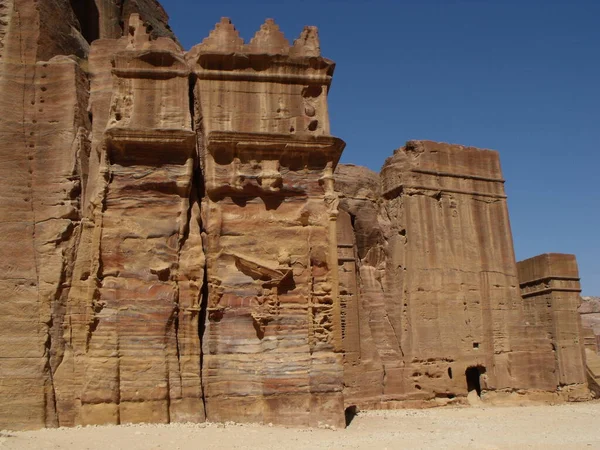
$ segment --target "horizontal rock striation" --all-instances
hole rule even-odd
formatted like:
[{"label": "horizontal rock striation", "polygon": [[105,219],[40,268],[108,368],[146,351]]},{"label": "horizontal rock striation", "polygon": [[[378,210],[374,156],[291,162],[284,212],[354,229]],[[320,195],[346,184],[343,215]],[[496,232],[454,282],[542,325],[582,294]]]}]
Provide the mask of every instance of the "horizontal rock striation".
[{"label": "horizontal rock striation", "polygon": [[581,337],[577,312],[579,285],[574,256],[549,254],[516,264],[498,154],[492,151],[426,141],[410,141],[386,161],[381,173],[338,163],[345,143],[331,134],[327,98],[336,64],[322,56],[317,29],[307,26],[292,44],[269,18],[247,44],[228,19],[222,19],[202,42],[185,53],[168,27],[166,12],[155,0],[0,0],[0,185],[0,428],[22,429],[97,424],[222,421],[263,422],[295,426],[343,427],[354,408],[443,405],[516,392],[570,400],[587,399],[587,386],[600,393],[600,361],[593,336]]},{"label": "horizontal rock striation", "polygon": [[518,267],[520,285],[525,307],[525,316],[528,323],[534,326],[538,326],[550,337],[555,360],[555,375],[559,386],[582,386],[586,385],[585,362],[581,321],[578,308],[581,303],[579,277],[577,263],[574,255],[552,253],[541,255],[519,262]]},{"label": "horizontal rock striation", "polygon": [[[502,176],[497,152],[426,141],[410,141],[387,160],[380,175],[355,166],[340,166],[336,174],[342,212],[338,221],[340,287],[345,344],[345,404],[363,407],[391,407],[395,405],[433,405],[459,401],[470,392],[509,392],[514,390],[555,391],[559,385],[578,385],[583,381],[575,376],[565,380],[558,376],[555,351],[546,327],[569,322],[566,316],[550,316],[544,327],[530,318],[531,303],[521,297]],[[576,315],[576,304],[568,303],[564,314]],[[573,370],[582,372],[583,360],[573,361]]]},{"label": "horizontal rock striation", "polygon": [[333,170],[344,146],[342,141],[330,136],[326,100],[334,64],[320,56],[316,30],[311,28],[291,47],[274,22],[269,19],[246,46],[230,22],[224,18],[205,41],[189,51],[188,59],[194,66],[196,127],[206,193],[202,203],[203,221],[207,234],[207,311],[203,345],[203,380],[208,420],[235,420],[311,426],[321,423],[344,427],[342,348],[337,284],[336,233],[337,197],[333,189]]}]

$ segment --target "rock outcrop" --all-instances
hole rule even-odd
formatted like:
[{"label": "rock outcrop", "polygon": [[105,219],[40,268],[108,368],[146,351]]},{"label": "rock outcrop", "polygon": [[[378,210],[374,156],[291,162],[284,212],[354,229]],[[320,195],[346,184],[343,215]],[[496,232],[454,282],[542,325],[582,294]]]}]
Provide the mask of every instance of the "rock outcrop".
[{"label": "rock outcrop", "polygon": [[87,111],[88,94],[87,77],[74,55],[85,55],[88,43],[78,34],[76,19],[66,0],[51,3],[14,0],[0,2],[1,25],[0,66],[1,118],[0,177],[2,188],[0,195],[0,323],[0,396],[3,405],[0,409],[0,426],[39,427],[57,425],[53,376],[62,361],[63,351],[63,323],[81,217],[79,205],[82,173],[81,164],[86,159],[89,122]]},{"label": "rock outcrop", "polygon": [[[556,377],[555,355],[545,329],[527,320],[528,302],[521,298],[502,176],[497,152],[424,141],[411,141],[389,158],[383,168],[379,185],[377,175],[352,166],[339,167],[337,174],[342,210],[338,222],[340,253],[340,290],[346,310],[341,311],[345,319],[345,404],[363,407],[423,403],[443,404],[466,396],[469,391],[556,390],[559,384],[579,385],[585,382],[575,376],[565,380]],[[565,317],[552,317],[546,325],[562,323]],[[564,305],[571,315],[576,314],[577,304]],[[573,363],[575,370],[583,370],[582,360]]]},{"label": "rock outcrop", "polygon": [[345,426],[345,408],[429,406],[517,391],[573,400],[584,398],[600,370],[586,370],[579,329],[578,278],[574,257],[550,255],[516,264],[498,154],[492,151],[425,141],[411,141],[386,161],[381,174],[351,165],[337,165],[345,142],[331,136],[327,100],[335,64],[321,55],[317,29],[308,26],[292,44],[269,18],[246,44],[228,19],[221,20],[203,42],[185,53],[168,27],[166,13],[155,0],[0,0],[0,133],[0,253],[0,428],[31,428],[111,423],[228,421],[261,422],[300,426]]},{"label": "rock outcrop", "polygon": [[538,326],[550,337],[555,361],[555,369],[557,384],[561,386],[585,385],[585,359],[583,348],[581,322],[578,311],[581,300],[579,295],[581,291],[577,263],[574,255],[558,254],[545,254],[519,262],[518,267],[520,284],[525,306],[525,317],[528,323],[533,326]]},{"label": "rock outcrop", "polygon": [[[129,267],[116,282],[109,277],[122,269],[105,256],[110,251],[124,266],[133,261],[145,271],[153,252],[160,258],[166,250],[148,237],[160,232],[171,245],[177,245],[168,229],[178,226],[176,216],[182,206],[181,229],[188,227],[188,210],[177,187],[173,189],[178,207],[171,211],[163,209],[161,183],[171,188],[175,175],[167,168],[155,175],[158,198],[152,200],[140,179],[127,163],[118,171],[107,156],[105,131],[111,105],[131,93],[113,88],[112,59],[116,52],[133,44],[133,36],[110,41],[95,41],[102,55],[95,55],[84,35],[85,20],[94,20],[82,3],[63,0],[37,2],[14,0],[0,3],[3,25],[0,35],[0,88],[2,95],[0,126],[2,137],[0,176],[4,185],[0,200],[0,251],[3,255],[0,281],[2,328],[0,335],[0,399],[0,425],[23,428],[119,421],[119,413],[110,403],[116,399],[121,403],[120,382],[130,380],[130,391],[140,392],[136,384],[145,363],[144,352],[156,357],[147,322],[136,320],[154,316],[152,301],[169,310],[155,322],[157,347],[166,347],[174,309],[166,293],[144,273],[137,278],[147,278],[147,285],[133,286],[137,267]],[[180,47],[170,40],[185,68],[182,97],[169,92],[178,115],[188,110],[187,121],[190,128],[187,68]],[[167,217],[168,226],[158,231],[143,230],[136,210],[147,210],[154,225],[159,222],[149,207],[152,203]],[[150,393],[142,391],[131,401],[150,400],[167,388],[157,386],[162,378],[151,378]],[[138,303],[138,317],[122,299],[137,300],[135,292],[150,299],[147,309]],[[117,342],[119,327],[145,348],[142,352],[130,344]],[[151,22],[167,20],[161,8],[154,11],[148,5],[144,10]],[[145,245],[150,254],[132,254],[127,262],[127,246]],[[169,420],[158,413],[139,416],[133,411],[133,420]],[[189,155],[193,163],[195,151],[194,136],[191,132]],[[181,171],[191,184],[192,162]],[[130,21],[132,28],[145,33],[146,25]],[[141,109],[147,108],[148,97],[137,97]],[[111,288],[119,286],[117,297],[107,300]],[[147,123],[142,134],[145,140],[153,124]],[[143,196],[134,208],[136,190]],[[123,226],[127,213],[136,218]],[[192,348],[193,358],[199,362],[199,351]],[[94,24],[101,29],[107,20],[101,19]],[[177,361],[177,348],[171,345],[170,351]],[[115,75],[115,87],[125,84]],[[202,400],[199,387],[194,398]],[[127,361],[126,351],[136,359]],[[129,283],[124,291],[118,283]],[[199,385],[199,363],[195,373]],[[90,409],[104,411],[88,415]],[[124,358],[122,368],[115,362]],[[142,172],[153,172],[152,166]]]},{"label": "rock outcrop", "polygon": [[582,296],[582,302],[578,309],[580,314],[583,327],[590,330],[595,342],[590,345],[597,345],[595,341],[600,341],[600,338],[596,338],[596,336],[600,336],[600,297],[586,296]]}]

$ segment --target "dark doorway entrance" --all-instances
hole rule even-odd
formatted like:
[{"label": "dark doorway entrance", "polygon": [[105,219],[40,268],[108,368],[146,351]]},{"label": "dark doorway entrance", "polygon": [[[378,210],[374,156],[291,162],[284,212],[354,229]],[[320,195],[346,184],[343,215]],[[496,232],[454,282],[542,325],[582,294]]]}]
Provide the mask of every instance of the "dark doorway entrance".
[{"label": "dark doorway entrance", "polygon": [[482,395],[481,394],[481,375],[485,373],[486,369],[482,366],[472,366],[467,368],[465,373],[467,384],[468,393],[475,390],[478,396]]},{"label": "dark doorway entrance", "polygon": [[346,426],[349,426],[352,421],[357,414],[358,410],[357,406],[353,405],[348,407],[345,410],[345,416]]}]

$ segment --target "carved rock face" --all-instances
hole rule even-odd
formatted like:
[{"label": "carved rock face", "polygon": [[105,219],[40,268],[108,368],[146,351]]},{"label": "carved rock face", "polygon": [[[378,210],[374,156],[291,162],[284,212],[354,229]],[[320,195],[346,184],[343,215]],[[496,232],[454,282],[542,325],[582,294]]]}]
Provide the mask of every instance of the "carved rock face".
[{"label": "carved rock face", "polygon": [[[360,168],[339,167],[342,209],[348,212],[347,218],[338,222],[339,232],[346,237],[346,245],[355,244],[357,260],[339,267],[346,276],[345,283],[347,315],[344,332],[353,351],[346,353],[345,378],[345,403],[371,407],[386,401],[448,402],[463,397],[477,383],[479,390],[528,389],[554,390],[557,386],[550,340],[536,328],[526,324],[524,306],[518,288],[517,268],[512,251],[512,243],[502,176],[497,152],[425,141],[409,142],[386,161],[381,174],[381,197],[364,176],[365,184],[346,181],[359,178]],[[532,360],[549,370],[532,374],[530,370]]]},{"label": "carved rock face", "polygon": [[0,126],[4,144],[0,150],[0,300],[0,429],[133,422],[219,421],[264,422],[297,426],[345,426],[344,407],[445,404],[487,391],[540,390],[557,400],[556,387],[571,400],[585,395],[577,305],[578,282],[574,257],[550,254],[515,265],[499,156],[491,151],[425,141],[410,142],[387,161],[380,175],[356,166],[337,166],[345,143],[330,134],[327,98],[335,63],[321,56],[317,28],[307,27],[291,46],[272,19],[267,20],[246,44],[228,19],[223,19],[203,42],[185,54],[168,29],[166,13],[154,0],[8,1],[0,2]]}]

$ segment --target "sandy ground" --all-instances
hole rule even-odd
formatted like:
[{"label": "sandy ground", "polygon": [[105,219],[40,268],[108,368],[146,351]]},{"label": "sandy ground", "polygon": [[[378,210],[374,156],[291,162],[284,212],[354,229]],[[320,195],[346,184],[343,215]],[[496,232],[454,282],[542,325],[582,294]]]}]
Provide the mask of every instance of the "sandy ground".
[{"label": "sandy ground", "polygon": [[459,408],[442,408],[423,410],[372,411],[359,413],[346,430],[312,429],[291,429],[272,426],[224,424],[139,425],[51,429],[28,432],[14,432],[4,431],[0,433],[0,449],[126,449],[130,450],[141,449],[264,449],[328,449],[351,448],[365,449],[438,448],[519,449],[523,448],[544,449],[600,449],[600,402],[552,406]]}]

